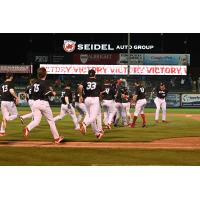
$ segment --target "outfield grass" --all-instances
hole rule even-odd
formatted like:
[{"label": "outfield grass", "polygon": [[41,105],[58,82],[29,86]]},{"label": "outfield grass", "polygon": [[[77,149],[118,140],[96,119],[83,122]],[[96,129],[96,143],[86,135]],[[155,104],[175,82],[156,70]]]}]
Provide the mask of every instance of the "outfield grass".
[{"label": "outfield grass", "polygon": [[[34,148],[4,147],[0,147],[0,165],[52,165],[79,165],[77,166],[89,165],[133,165],[200,165],[200,150],[158,150],[114,149],[96,149],[62,148]],[[147,128],[141,128],[141,118],[138,122],[137,127],[133,129],[123,127],[117,128],[113,128],[111,131],[107,131],[101,141],[104,142],[115,142],[120,141],[127,142],[142,141],[146,142],[166,138],[200,136],[200,122],[190,118],[173,116],[169,114],[168,119],[169,123],[163,123],[155,124],[153,115],[147,117]],[[83,136],[78,132],[73,129],[73,125],[71,120],[68,115],[62,120],[57,122],[57,126],[60,134],[66,138],[66,141],[97,141],[89,127],[87,135]],[[1,137],[0,140],[23,140],[22,131],[23,127],[31,120],[26,120],[24,126],[22,126],[19,119],[16,120],[8,123],[7,134],[5,137]],[[44,119],[43,119],[39,127],[35,128],[31,133],[29,140],[44,140],[51,141],[52,139],[48,125]],[[168,109],[168,113],[196,114],[199,113],[199,109]],[[24,114],[30,111],[26,108],[19,108],[19,113]],[[60,108],[53,108],[54,115],[58,114]],[[146,109],[146,112],[151,113],[155,111],[155,109]]]},{"label": "outfield grass", "polygon": [[[147,116],[147,128],[141,128],[141,120],[139,117],[137,126],[133,129],[125,127],[114,128],[110,131],[107,131],[104,138],[101,139],[105,142],[116,141],[121,141],[125,142],[136,141],[142,141],[146,142],[151,141],[158,139],[171,138],[179,137],[196,136],[200,136],[200,132],[199,130],[200,126],[200,122],[189,118],[173,116],[173,115],[168,116],[169,123],[165,124],[166,123],[162,123],[156,124],[154,121],[154,116]],[[88,133],[83,137],[79,132],[74,130],[73,124],[69,116],[67,116],[62,120],[56,122],[59,133],[65,137],[67,141],[97,141],[92,132],[90,127],[88,129]],[[0,138],[0,140],[23,140],[22,131],[23,127],[30,122],[30,119],[27,119],[24,126],[22,126],[19,119],[8,123],[7,136]],[[43,118],[41,124],[33,130],[31,132],[30,136],[30,140],[53,140],[47,123]],[[172,110],[169,111],[174,113],[181,112],[188,113],[190,109],[185,109],[181,111],[176,109]],[[28,110],[23,108],[24,109],[19,109],[19,113],[23,114],[28,112]],[[59,111],[59,108],[53,108],[54,115],[57,115]],[[193,108],[190,113],[196,112]],[[147,109],[147,112],[149,112],[153,109]]]}]

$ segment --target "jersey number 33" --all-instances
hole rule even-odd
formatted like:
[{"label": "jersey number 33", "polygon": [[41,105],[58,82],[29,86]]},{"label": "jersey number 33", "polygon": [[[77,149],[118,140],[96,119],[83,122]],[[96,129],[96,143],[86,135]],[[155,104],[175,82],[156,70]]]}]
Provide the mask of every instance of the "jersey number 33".
[{"label": "jersey number 33", "polygon": [[87,82],[87,85],[86,90],[92,90],[96,89],[96,82]]}]

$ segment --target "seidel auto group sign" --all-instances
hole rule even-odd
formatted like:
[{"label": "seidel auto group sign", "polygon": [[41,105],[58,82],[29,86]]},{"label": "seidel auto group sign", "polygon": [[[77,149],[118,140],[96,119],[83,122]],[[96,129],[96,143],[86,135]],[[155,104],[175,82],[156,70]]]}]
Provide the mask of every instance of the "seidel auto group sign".
[{"label": "seidel auto group sign", "polygon": [[70,53],[76,50],[79,51],[107,51],[124,50],[132,49],[139,50],[137,49],[146,50],[150,50],[154,48],[154,45],[122,45],[112,46],[112,45],[107,43],[103,44],[81,44],[83,43],[78,44],[76,41],[68,40],[64,40],[63,47],[64,51],[68,53]]}]

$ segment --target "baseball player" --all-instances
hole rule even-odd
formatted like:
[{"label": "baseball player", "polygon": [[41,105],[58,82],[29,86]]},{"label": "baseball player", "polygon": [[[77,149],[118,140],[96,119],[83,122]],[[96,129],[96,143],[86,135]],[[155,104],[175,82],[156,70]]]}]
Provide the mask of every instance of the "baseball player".
[{"label": "baseball player", "polygon": [[[87,110],[85,105],[84,102],[84,95],[82,99],[80,99],[80,97],[79,92],[77,87],[77,89],[75,93],[75,107],[80,114],[79,114],[77,118],[78,122],[81,122],[82,118],[85,117],[86,113],[87,115]],[[78,84],[78,87],[79,87],[80,84]]]},{"label": "baseball player", "polygon": [[122,104],[123,110],[127,111],[124,113],[126,113],[126,117],[129,124],[131,118],[130,109],[130,99],[128,89],[129,88],[125,87],[122,95]]},{"label": "baseball player", "polygon": [[75,128],[75,130],[80,130],[80,126],[77,119],[76,115],[75,110],[72,104],[72,97],[71,84],[72,83],[68,82],[65,87],[61,94],[61,102],[62,102],[61,106],[61,110],[59,115],[54,118],[54,122],[55,121],[63,119],[66,114],[69,114],[73,121]]},{"label": "baseball player", "polygon": [[141,83],[137,82],[135,84],[136,90],[135,95],[133,97],[135,100],[136,101],[135,108],[134,116],[133,121],[130,125],[131,128],[134,128],[135,126],[136,121],[138,117],[138,115],[141,115],[143,122],[142,127],[146,127],[146,121],[144,111],[145,106],[147,102],[145,96],[145,89],[142,85]]},{"label": "baseball player", "polygon": [[33,85],[36,80],[35,79],[31,79],[30,81],[30,85],[28,86],[27,87],[25,93],[28,104],[30,106],[31,112],[31,113],[26,114],[22,116],[20,116],[20,117],[22,124],[24,123],[24,119],[31,118],[33,118],[33,105],[34,101],[32,95]]},{"label": "baseball player", "polygon": [[101,93],[103,101],[102,100],[102,105],[104,112],[104,123],[106,127],[106,128],[111,129],[111,125],[113,120],[114,112],[114,99],[115,91],[111,84],[109,80],[106,80],[103,86],[103,90]]},{"label": "baseball player", "polygon": [[16,106],[19,102],[19,99],[15,91],[13,81],[13,74],[8,73],[7,75],[6,73],[6,79],[4,83],[0,85],[1,97],[1,109],[3,117],[1,124],[0,135],[1,136],[5,136],[5,132],[8,120],[9,121],[11,121],[16,119],[17,117],[18,119],[18,114]]},{"label": "baseball player", "polygon": [[118,81],[116,90],[115,99],[115,107],[116,115],[114,123],[114,126],[117,127],[118,125],[118,123],[121,116],[122,118],[122,122],[124,126],[125,126],[129,125],[127,124],[126,113],[125,107],[122,106],[122,102],[126,95],[125,94],[124,87],[121,86],[121,82],[119,81]]},{"label": "baseball player", "polygon": [[98,139],[102,138],[104,134],[102,130],[101,113],[101,111],[99,97],[101,91],[101,87],[99,82],[98,82],[96,78],[95,71],[93,70],[89,70],[88,72],[89,78],[83,83],[84,84],[79,86],[79,91],[80,99],[82,99],[84,93],[85,99],[85,103],[88,114],[89,115],[86,115],[83,121],[80,125],[80,130],[82,134],[85,134],[86,132],[86,127],[90,125],[91,123],[92,128],[94,133]]},{"label": "baseball player", "polygon": [[33,121],[27,125],[28,126],[24,128],[23,131],[24,136],[27,137],[32,129],[39,125],[40,122],[43,115],[45,117],[50,127],[51,132],[54,139],[54,143],[58,144],[59,143],[65,139],[61,136],[60,136],[57,130],[54,120],[51,108],[50,107],[48,100],[48,96],[55,96],[56,94],[50,86],[46,80],[47,72],[45,68],[40,68],[37,70],[38,80],[33,84],[33,88],[32,95],[34,101],[33,106]]},{"label": "baseball player", "polygon": [[168,91],[166,88],[165,84],[161,83],[160,84],[158,88],[157,86],[156,93],[157,97],[154,100],[154,102],[156,106],[155,120],[157,124],[159,121],[159,117],[160,107],[162,110],[162,122],[166,122],[166,98]]}]

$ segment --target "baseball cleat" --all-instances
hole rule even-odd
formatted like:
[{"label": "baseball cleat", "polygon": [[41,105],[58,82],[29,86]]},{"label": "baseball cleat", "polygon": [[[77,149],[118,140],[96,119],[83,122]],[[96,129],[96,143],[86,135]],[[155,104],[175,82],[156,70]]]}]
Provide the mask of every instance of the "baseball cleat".
[{"label": "baseball cleat", "polygon": [[84,122],[80,123],[80,130],[81,134],[85,135],[86,133],[86,126]]},{"label": "baseball cleat", "polygon": [[61,143],[64,139],[64,138],[65,137],[61,136],[53,141],[55,142],[53,143],[57,144]]},{"label": "baseball cleat", "polygon": [[146,124],[144,124],[143,123],[142,128],[145,128],[146,126]]},{"label": "baseball cleat", "polygon": [[135,128],[135,123],[132,123],[128,126],[131,128]]},{"label": "baseball cleat", "polygon": [[24,137],[28,137],[29,133],[29,131],[27,127],[26,126],[23,130],[23,133]]},{"label": "baseball cleat", "polygon": [[97,133],[96,135],[97,139],[101,139],[104,135],[103,133]]},{"label": "baseball cleat", "polygon": [[2,137],[6,135],[5,132],[0,132],[0,137]]},{"label": "baseball cleat", "polygon": [[21,123],[24,124],[24,119],[20,116],[19,116]]}]

